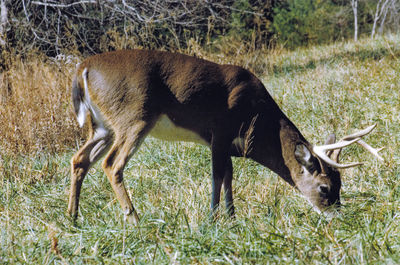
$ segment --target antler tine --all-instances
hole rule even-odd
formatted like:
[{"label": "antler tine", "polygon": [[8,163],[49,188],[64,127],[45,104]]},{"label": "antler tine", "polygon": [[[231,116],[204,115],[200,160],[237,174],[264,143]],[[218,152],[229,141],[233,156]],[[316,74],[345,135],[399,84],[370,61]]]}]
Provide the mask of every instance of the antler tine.
[{"label": "antler tine", "polygon": [[363,147],[368,151],[379,159],[379,160],[384,161],[384,159],[377,153],[380,151],[384,149],[384,147],[380,148],[374,148],[368,144],[364,141],[360,139],[360,140],[357,141],[357,144],[361,145]]},{"label": "antler tine", "polygon": [[346,168],[358,166],[363,164],[364,163],[358,162],[347,164],[340,164],[336,162],[329,157],[326,152],[331,150],[340,149],[344,147],[352,144],[360,140],[360,138],[357,138],[349,141],[344,140],[340,142],[333,144],[318,146],[314,146],[313,148],[313,152],[320,158],[328,164],[336,168]]},{"label": "antler tine", "polygon": [[[359,138],[364,136],[370,133],[376,126],[376,124],[370,126],[365,129],[350,135],[344,137],[339,141],[346,141],[351,140],[355,138]],[[377,153],[380,151],[385,148],[374,148],[368,144],[364,141],[360,139],[356,142],[364,148],[380,160],[383,161],[385,160]]]},{"label": "antler tine", "polygon": [[347,146],[352,144],[361,139],[359,138],[354,138],[356,139],[346,140],[342,140],[336,143],[332,144],[318,146],[314,146],[314,149],[319,149],[323,151],[328,151],[338,149],[340,149]]},{"label": "antler tine", "polygon": [[314,151],[315,154],[329,165],[330,165],[335,168],[341,168],[341,169],[353,167],[361,165],[363,165],[363,163],[361,162],[357,162],[346,164],[340,164],[336,162],[329,158],[325,152],[319,152],[315,150]]},{"label": "antler tine", "polygon": [[364,129],[350,135],[345,136],[338,142],[346,140],[351,140],[356,138],[360,138],[368,134],[375,128],[377,124],[374,124]]}]

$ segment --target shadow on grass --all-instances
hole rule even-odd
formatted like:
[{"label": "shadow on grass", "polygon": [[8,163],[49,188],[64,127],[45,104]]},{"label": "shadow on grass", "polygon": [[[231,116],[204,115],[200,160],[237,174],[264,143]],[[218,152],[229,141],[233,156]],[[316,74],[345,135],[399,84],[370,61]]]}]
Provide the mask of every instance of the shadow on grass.
[{"label": "shadow on grass", "polygon": [[384,58],[391,57],[395,59],[395,60],[399,60],[400,56],[400,49],[390,47],[390,49],[383,47],[376,49],[372,49],[357,47],[356,51],[352,51],[332,52],[329,57],[319,59],[315,60],[310,60],[305,64],[287,64],[283,63],[283,65],[273,65],[272,69],[272,73],[277,76],[293,73],[303,72],[315,69],[319,65],[327,65],[339,63],[346,59],[347,60],[358,61],[363,62],[369,60],[378,61]]}]

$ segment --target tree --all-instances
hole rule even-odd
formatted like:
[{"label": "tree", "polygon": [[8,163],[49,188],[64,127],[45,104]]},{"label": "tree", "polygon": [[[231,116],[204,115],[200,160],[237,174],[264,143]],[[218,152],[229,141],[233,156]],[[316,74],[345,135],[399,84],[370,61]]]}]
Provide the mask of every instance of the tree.
[{"label": "tree", "polygon": [[275,33],[281,42],[283,42],[287,47],[292,48],[296,47],[300,45],[305,45],[309,42],[310,24],[310,19],[313,17],[315,9],[315,4],[313,0],[289,0],[286,4],[281,7],[275,8],[275,14],[273,24],[274,29]]},{"label": "tree", "polygon": [[400,23],[400,0],[391,0],[388,5],[386,9],[386,11],[382,20],[380,24],[379,31],[380,34],[382,34],[385,23],[386,23],[390,30],[399,31]]},{"label": "tree", "polygon": [[283,44],[288,48],[294,48],[300,45],[321,44],[349,37],[354,32],[351,30],[352,20],[351,11],[347,1],[345,2],[328,0],[324,1],[306,0],[288,0],[283,3],[281,3],[274,8],[273,27],[275,36],[279,42]]},{"label": "tree", "polygon": [[[149,48],[180,48],[185,45],[190,38],[195,38],[201,42],[211,35],[211,37],[223,35],[228,31],[231,24],[231,14],[262,16],[261,13],[250,10],[237,9],[235,4],[238,0],[155,1],[151,0],[107,0],[101,1],[95,0],[62,1],[54,0],[14,0],[13,6],[15,7],[19,23],[25,25],[24,37],[19,38],[33,44],[52,56],[59,54],[64,48],[77,49],[81,52],[93,54],[107,50],[118,48],[144,47]],[[113,41],[116,46],[112,46]]]},{"label": "tree", "polygon": [[6,0],[1,0],[0,3],[0,47],[4,47],[6,44],[6,39],[7,33],[6,35],[8,20],[8,12],[6,2]]},{"label": "tree", "polygon": [[354,18],[354,41],[357,41],[358,39],[358,0],[351,0],[351,5],[353,10]]},{"label": "tree", "polygon": [[[379,0],[377,4],[375,13],[373,25],[371,33],[371,39],[374,38],[375,33],[378,20],[383,16],[381,23],[380,30],[382,30],[384,23],[384,22],[386,19],[388,8],[388,4],[390,0],[384,0],[383,3],[382,2],[382,0]],[[382,3],[382,5],[380,4]]]}]

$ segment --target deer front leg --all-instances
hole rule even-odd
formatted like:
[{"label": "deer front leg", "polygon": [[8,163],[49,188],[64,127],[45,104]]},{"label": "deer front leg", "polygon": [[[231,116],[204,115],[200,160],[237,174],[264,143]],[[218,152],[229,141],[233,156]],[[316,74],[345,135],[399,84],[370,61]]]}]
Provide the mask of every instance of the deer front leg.
[{"label": "deer front leg", "polygon": [[[226,172],[229,172],[229,161],[231,166],[231,164],[229,152],[230,144],[229,140],[227,140],[227,137],[219,137],[213,136],[211,145],[212,161],[212,187],[211,210],[211,218],[214,219],[219,205],[220,199],[221,188],[224,181],[225,176]],[[232,175],[229,180],[229,176],[226,181],[226,185],[231,185]],[[231,191],[227,193],[230,193],[230,197],[232,197]],[[231,198],[230,201],[231,204]]]},{"label": "deer front leg", "polygon": [[232,159],[229,157],[227,161],[223,183],[224,185],[225,197],[225,201],[227,212],[229,216],[234,217],[235,214],[234,209],[233,199],[232,190],[232,183],[233,175],[232,177],[233,172],[232,163]]}]

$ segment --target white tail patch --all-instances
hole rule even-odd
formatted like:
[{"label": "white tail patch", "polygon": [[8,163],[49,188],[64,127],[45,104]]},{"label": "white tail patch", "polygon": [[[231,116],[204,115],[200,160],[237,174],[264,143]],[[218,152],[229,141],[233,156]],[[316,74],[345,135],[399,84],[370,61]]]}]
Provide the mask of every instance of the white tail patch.
[{"label": "white tail patch", "polygon": [[89,102],[87,102],[88,92],[87,73],[87,68],[85,68],[82,73],[82,77],[85,91],[84,96],[81,102],[80,101],[79,110],[77,116],[77,120],[79,124],[80,127],[83,127],[84,124],[86,119],[86,114],[89,108],[88,107]]},{"label": "white tail patch", "polygon": [[92,117],[94,122],[97,126],[96,133],[102,135],[108,133],[108,131],[106,128],[104,120],[97,106],[94,105],[91,101],[89,93],[88,82],[88,70],[89,69],[85,68],[82,73],[82,77],[84,86],[84,96],[82,102],[80,103],[79,110],[77,115],[77,119],[80,126],[82,128],[86,120],[87,111],[90,111]]},{"label": "white tail patch", "polygon": [[77,120],[79,124],[80,127],[83,127],[84,124],[86,119],[86,113],[88,109],[87,108],[86,104],[83,102],[81,102],[79,106],[79,111],[77,115]]}]

